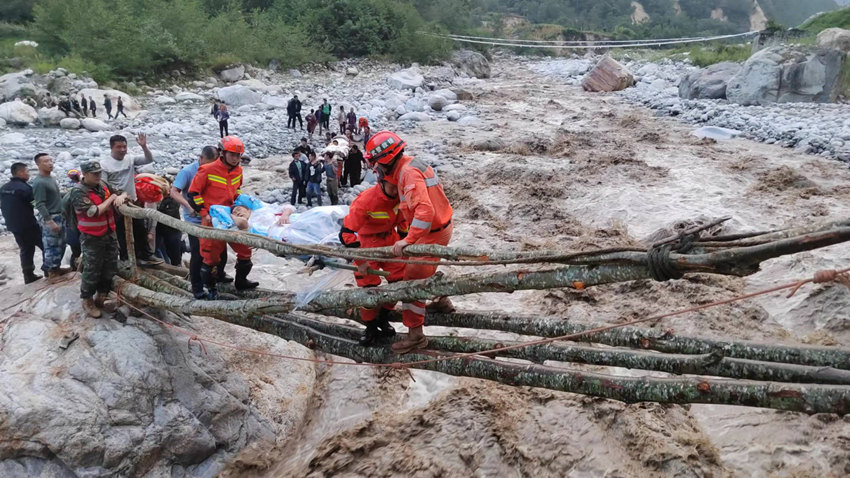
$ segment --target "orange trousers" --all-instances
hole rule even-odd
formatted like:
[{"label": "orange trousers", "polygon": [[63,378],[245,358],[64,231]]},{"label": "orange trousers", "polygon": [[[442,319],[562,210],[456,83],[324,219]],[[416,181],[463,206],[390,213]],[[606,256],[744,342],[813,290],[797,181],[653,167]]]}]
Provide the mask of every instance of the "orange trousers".
[{"label": "orange trousers", "polygon": [[[201,254],[204,264],[212,267],[219,264],[221,256],[228,244],[223,241],[214,240],[199,238]],[[243,244],[233,243],[228,243],[236,254],[238,260],[250,260],[252,256],[252,251],[250,247]]]},{"label": "orange trousers", "polygon": [[[380,235],[358,236],[362,248],[373,248],[380,247],[391,246],[400,239],[397,233],[393,232]],[[381,270],[391,273],[387,278],[389,284],[403,279],[405,267],[405,264],[396,262],[384,262],[368,261],[369,268],[376,270]],[[355,272],[354,274],[358,287],[376,287],[382,285],[381,276],[369,274],[362,274]],[[365,323],[376,319],[380,311],[380,307],[375,308],[361,308],[360,316]],[[381,307],[390,310],[394,309],[394,304],[385,304]],[[355,261],[354,264],[358,266],[366,261]]]},{"label": "orange trousers", "polygon": [[[424,324],[426,303],[423,301],[414,301],[409,303],[403,303],[402,312],[403,324],[409,328],[418,327]],[[435,274],[437,270],[438,265],[421,265],[407,264],[404,271],[403,280],[413,280],[429,278]],[[437,244],[447,246],[450,241],[453,229],[452,223],[448,227],[440,231],[430,233],[416,242],[416,244]],[[429,257],[424,258],[416,258],[430,261],[439,262],[439,258]]]}]

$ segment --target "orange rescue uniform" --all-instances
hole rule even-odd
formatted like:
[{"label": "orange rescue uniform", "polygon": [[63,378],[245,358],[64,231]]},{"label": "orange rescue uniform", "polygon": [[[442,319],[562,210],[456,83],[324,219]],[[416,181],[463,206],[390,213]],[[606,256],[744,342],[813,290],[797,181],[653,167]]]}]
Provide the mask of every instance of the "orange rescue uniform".
[{"label": "orange rescue uniform", "polygon": [[[430,244],[449,245],[452,233],[452,217],[453,211],[435,171],[422,161],[406,155],[399,159],[392,175],[385,179],[398,185],[401,212],[409,225],[409,231],[405,240],[410,244]],[[410,303],[404,303],[402,308],[403,324],[410,329],[424,324],[425,310],[425,301],[415,301]],[[405,268],[403,280],[414,280],[428,278],[435,274],[437,266],[407,264]],[[438,262],[440,258],[429,257],[421,259]]]},{"label": "orange rescue uniform", "polygon": [[[238,165],[232,168],[225,163],[223,159],[219,159],[213,162],[200,167],[191,184],[188,191],[190,196],[196,205],[202,208],[200,213],[203,219],[203,225],[210,226],[209,207],[215,205],[219,205],[231,207],[236,199],[241,194],[242,176],[242,168]],[[213,267],[219,264],[221,255],[226,246],[224,241],[199,238],[200,245],[203,262],[209,266]],[[250,247],[242,244],[230,243],[230,247],[236,252],[238,260],[250,260],[252,255]]]},{"label": "orange rescue uniform", "polygon": [[[404,216],[400,213],[398,199],[386,195],[378,183],[359,194],[350,207],[340,233],[341,242],[348,247],[373,248],[391,246],[408,232],[408,228]],[[388,282],[392,283],[403,279],[405,267],[404,263],[368,261],[368,265],[371,269],[389,272]],[[375,287],[381,284],[381,276],[354,272],[358,287]],[[361,308],[361,319],[366,322],[374,320],[378,316],[379,308]],[[360,265],[367,261],[355,261],[355,265]],[[393,305],[384,305],[384,308],[392,309]]]}]

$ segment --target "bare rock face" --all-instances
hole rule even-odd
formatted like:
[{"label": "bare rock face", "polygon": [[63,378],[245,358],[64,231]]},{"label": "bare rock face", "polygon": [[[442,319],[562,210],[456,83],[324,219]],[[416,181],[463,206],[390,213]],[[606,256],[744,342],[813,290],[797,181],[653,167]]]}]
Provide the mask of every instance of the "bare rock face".
[{"label": "bare rock face", "polygon": [[622,90],[633,85],[635,80],[632,74],[621,64],[606,54],[589,73],[585,77],[582,82],[583,90],[594,92],[609,92]]},{"label": "bare rock face", "polygon": [[455,52],[452,57],[451,61],[455,69],[472,77],[481,79],[490,78],[491,74],[491,68],[489,63],[485,57],[480,53],[469,50],[461,50]]},{"label": "bare rock face", "polygon": [[[24,311],[0,313],[0,437],[0,476],[216,476],[237,454],[249,446],[269,450],[296,425],[308,404],[314,376],[312,368],[245,354],[193,342],[149,318],[130,318],[125,325],[109,318],[90,319],[80,311],[79,280],[73,280],[66,284],[34,291],[23,286],[5,288],[0,303],[5,308],[26,297],[31,299]],[[168,314],[162,316],[166,321],[190,329],[207,338],[218,332],[216,339],[283,354],[307,356],[310,352],[281,340],[201,318],[184,319]],[[66,349],[59,348],[65,337],[78,336]]]},{"label": "bare rock face", "polygon": [[10,101],[5,103],[0,104],[0,119],[2,119],[9,124],[24,126],[34,123],[38,118],[38,114],[35,109],[21,101]]},{"label": "bare rock face", "polygon": [[228,82],[235,82],[240,80],[244,78],[245,72],[245,67],[242,65],[238,65],[231,68],[226,69],[219,72],[219,76],[223,81]]},{"label": "bare rock face", "polygon": [[741,70],[741,65],[733,62],[721,62],[704,69],[700,69],[692,72],[683,77],[679,84],[679,97],[687,99],[726,99],[726,91],[729,80]]},{"label": "bare rock face", "polygon": [[844,54],[838,50],[798,46],[780,46],[762,49],[746,61],[740,72],[730,79],[727,89],[727,100],[742,105],[761,105],[770,103],[813,102],[821,103],[834,101],[838,93],[839,77]]},{"label": "bare rock face", "polygon": [[819,33],[817,37],[818,46],[828,49],[838,50],[846,53],[850,51],[850,30],[839,28],[828,28]]}]

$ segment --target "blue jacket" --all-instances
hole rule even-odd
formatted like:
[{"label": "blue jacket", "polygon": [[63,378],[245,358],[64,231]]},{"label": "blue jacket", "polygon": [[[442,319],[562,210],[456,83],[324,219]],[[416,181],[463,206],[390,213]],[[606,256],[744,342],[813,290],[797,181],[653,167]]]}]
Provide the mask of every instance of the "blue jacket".
[{"label": "blue jacket", "polygon": [[20,233],[34,227],[39,227],[38,223],[35,218],[33,205],[34,197],[32,187],[20,178],[13,178],[0,188],[0,210],[6,222],[6,228],[13,233]]}]

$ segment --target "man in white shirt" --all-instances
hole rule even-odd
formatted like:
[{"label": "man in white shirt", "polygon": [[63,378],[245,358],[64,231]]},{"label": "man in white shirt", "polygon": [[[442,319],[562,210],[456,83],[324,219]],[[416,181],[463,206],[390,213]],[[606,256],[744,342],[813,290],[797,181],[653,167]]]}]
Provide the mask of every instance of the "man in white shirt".
[{"label": "man in white shirt", "polygon": [[[104,175],[104,180],[110,188],[119,191],[125,192],[129,201],[137,201],[135,183],[136,167],[153,163],[153,156],[147,145],[147,139],[145,133],[138,133],[136,140],[145,155],[127,155],[127,139],[122,135],[115,135],[110,138],[111,157],[100,162]],[[152,254],[147,235],[148,230],[143,219],[133,219],[134,248],[139,265],[154,265],[164,262]],[[121,260],[127,260],[128,258],[123,216],[116,212],[115,219]]]}]

